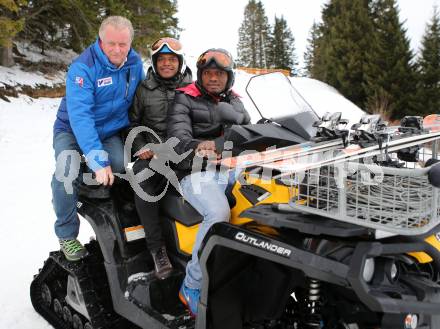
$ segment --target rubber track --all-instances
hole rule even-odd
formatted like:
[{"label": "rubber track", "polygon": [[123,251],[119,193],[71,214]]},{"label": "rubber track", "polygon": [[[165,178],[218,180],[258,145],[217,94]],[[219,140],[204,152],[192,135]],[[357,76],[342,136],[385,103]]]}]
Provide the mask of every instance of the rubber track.
[{"label": "rubber track", "polygon": [[[102,258],[97,242],[92,242],[86,246],[90,254],[85,260],[77,262],[68,262],[60,251],[50,253],[49,257],[45,262],[43,267],[35,277],[31,284],[30,293],[32,303],[36,311],[56,329],[71,329],[72,325],[66,322],[55,313],[52,306],[53,302],[48,306],[44,301],[41,292],[42,285],[45,283],[50,287],[59,287],[58,290],[64,289],[64,291],[54,291],[51,288],[52,300],[61,296],[59,299],[63,304],[66,295],[67,279],[68,274],[74,277],[76,277],[85,300],[87,310],[90,316],[90,322],[94,329],[139,328],[112,311],[112,303]],[[71,308],[72,314],[79,314]],[[81,314],[81,319],[85,319]]]}]

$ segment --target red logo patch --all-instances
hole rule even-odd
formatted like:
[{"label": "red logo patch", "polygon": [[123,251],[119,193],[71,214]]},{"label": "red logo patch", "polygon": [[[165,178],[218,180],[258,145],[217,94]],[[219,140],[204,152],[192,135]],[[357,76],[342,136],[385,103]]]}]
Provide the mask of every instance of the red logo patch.
[{"label": "red logo patch", "polygon": [[83,86],[84,81],[82,77],[76,77],[75,79],[75,83],[79,85],[80,87],[84,87]]}]

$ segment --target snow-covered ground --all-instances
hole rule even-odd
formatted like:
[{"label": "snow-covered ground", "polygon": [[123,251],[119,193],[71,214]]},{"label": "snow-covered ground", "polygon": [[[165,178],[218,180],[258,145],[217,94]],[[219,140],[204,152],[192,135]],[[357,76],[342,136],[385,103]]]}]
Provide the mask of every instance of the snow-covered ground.
[{"label": "snow-covered ground", "polygon": [[50,127],[58,100],[54,99],[45,99],[33,100],[24,96],[19,99],[12,99],[12,103],[7,103],[0,100],[0,179],[1,185],[0,230],[2,234],[0,241],[0,249],[2,250],[1,281],[5,283],[0,296],[0,306],[2,313],[0,320],[0,328],[49,328],[51,327],[34,312],[29,299],[29,286],[33,275],[41,265],[47,255],[48,251],[56,248],[56,240],[51,227],[53,219],[50,208],[50,194],[49,179],[52,166],[50,144],[51,134]]},{"label": "snow-covered ground", "polygon": [[[50,182],[54,164],[52,146],[52,126],[60,99],[35,99],[23,96],[17,99],[11,98],[11,104],[0,100],[0,215],[0,245],[1,255],[0,276],[3,287],[0,294],[0,308],[2,312],[0,319],[0,328],[35,329],[52,327],[33,310],[29,296],[29,287],[33,276],[41,267],[49,252],[59,247],[53,230],[54,216],[52,208]],[[87,242],[92,230],[87,223],[82,226],[80,239]]]},{"label": "snow-covered ground", "polygon": [[[0,247],[2,259],[0,267],[0,276],[3,287],[0,291],[0,328],[31,329],[51,328],[49,324],[34,311],[29,298],[29,287],[34,275],[42,265],[49,252],[59,248],[53,228],[55,218],[52,208],[50,182],[54,166],[52,143],[52,127],[60,99],[51,99],[45,98],[35,99],[22,95],[18,98],[11,98],[9,103],[0,99],[0,228]],[[310,95],[309,102],[320,115],[326,111],[346,109],[346,113],[355,113],[357,117],[361,114],[360,110],[337,94],[328,85],[320,86],[325,89],[316,90],[320,83],[309,79],[296,81],[293,78],[292,82],[297,89]],[[8,69],[0,66],[0,88],[3,82],[10,84],[26,84],[34,87],[37,83],[50,85],[52,78],[38,73],[33,74],[22,72],[19,67]],[[235,89],[240,94],[254,121],[258,119],[258,115],[244,90],[251,75],[244,72],[237,72]],[[88,224],[83,222],[79,239],[84,242],[88,241],[93,232]],[[273,106],[277,109],[277,100],[272,100]],[[319,107],[319,102],[324,105]]]},{"label": "snow-covered ground", "polygon": [[[52,146],[52,127],[60,99],[39,98],[35,99],[21,94],[19,98],[9,98],[10,102],[6,102],[0,99],[0,201],[0,247],[2,259],[0,264],[0,278],[4,288],[0,290],[0,308],[2,312],[0,319],[0,328],[33,328],[33,329],[52,327],[34,311],[29,298],[29,287],[34,275],[42,266],[50,251],[58,249],[58,243],[53,230],[54,215],[52,211],[50,182],[54,164]],[[0,67],[0,89],[5,85],[14,86],[19,91],[21,86],[37,87],[39,85],[53,86],[64,82],[65,71],[49,75],[38,72],[24,72],[18,64],[11,68]],[[66,51],[50,52],[43,56],[26,44],[17,44],[18,48],[29,62],[47,61],[66,64],[76,55],[72,52]],[[92,231],[87,222],[81,232],[81,239],[86,242]]]}]

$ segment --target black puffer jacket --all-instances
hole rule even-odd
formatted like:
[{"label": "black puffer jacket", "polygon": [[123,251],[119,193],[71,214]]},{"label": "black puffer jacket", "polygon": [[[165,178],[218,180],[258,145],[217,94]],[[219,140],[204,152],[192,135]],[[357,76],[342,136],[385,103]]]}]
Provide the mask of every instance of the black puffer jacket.
[{"label": "black puffer jacket", "polygon": [[[179,143],[176,147],[176,152],[181,154],[189,150],[194,150],[200,142],[207,140],[215,140],[217,152],[222,152],[224,139],[222,138],[224,126],[235,124],[242,125],[250,123],[250,117],[241,101],[237,95],[231,91],[222,97],[216,99],[212,96],[202,92],[194,82],[186,87],[177,90],[174,103],[170,108],[168,115],[168,137],[178,137]],[[191,168],[192,158],[195,156],[193,151],[186,159],[177,165],[177,169],[184,170],[186,175]]]},{"label": "black puffer jacket", "polygon": [[[140,126],[145,126],[153,130],[159,135],[163,143],[166,139],[167,129],[167,112],[174,99],[176,88],[184,87],[192,82],[192,76],[191,71],[188,67],[183,76],[180,73],[175,79],[166,80],[161,78],[153,72],[152,68],[150,67],[147,74],[147,78],[138,86],[134,97],[133,104],[129,111],[130,129]],[[158,143],[157,139],[146,132],[144,132],[136,136],[133,143],[132,154],[135,153],[148,143]]]}]

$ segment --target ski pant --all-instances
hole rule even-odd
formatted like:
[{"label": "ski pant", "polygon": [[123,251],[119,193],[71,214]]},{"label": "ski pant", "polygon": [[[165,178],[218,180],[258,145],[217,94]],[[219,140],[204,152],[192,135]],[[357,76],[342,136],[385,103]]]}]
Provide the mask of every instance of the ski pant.
[{"label": "ski pant", "polygon": [[136,209],[144,228],[147,247],[151,251],[155,251],[165,244],[161,227],[159,213],[160,203],[156,200],[148,200],[150,195],[153,198],[161,194],[165,190],[167,181],[165,177],[152,171],[149,167],[149,160],[144,160],[138,159],[133,166],[133,172],[137,175],[145,169],[150,173],[154,174],[141,182],[139,184],[142,189],[149,196],[143,197],[134,192],[134,196]]},{"label": "ski pant", "polygon": [[198,252],[202,241],[210,227],[216,223],[229,221],[230,217],[230,209],[228,200],[225,194],[226,189],[234,183],[235,176],[232,170],[229,175],[227,172],[211,171],[193,173],[183,178],[180,183],[182,188],[184,198],[203,216],[203,220],[198,230],[195,243],[192,252],[192,258],[187,265],[186,270],[186,275],[184,281],[185,286],[192,289],[201,289],[202,281],[202,275],[198,257]]},{"label": "ski pant", "polygon": [[[59,239],[72,239],[78,236],[80,224],[77,213],[77,186],[82,180],[81,166],[78,160],[82,152],[73,134],[68,132],[62,132],[55,135],[53,139],[53,146],[55,153],[56,167],[56,171],[53,176],[51,184],[52,190],[52,202],[56,216],[55,229],[55,233]],[[102,141],[103,147],[108,154],[111,165],[112,171],[118,173],[124,172],[124,149],[122,140],[119,135],[115,135]],[[72,156],[64,157],[62,151],[76,151],[77,156]],[[66,182],[65,178],[70,177],[71,173],[75,174],[73,181],[69,184],[70,179]]]}]

